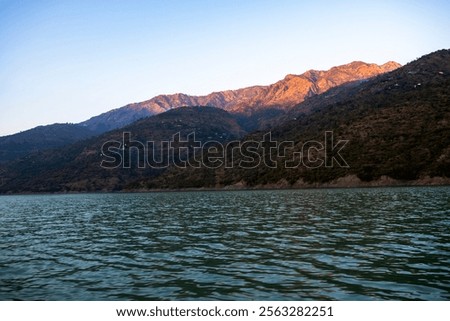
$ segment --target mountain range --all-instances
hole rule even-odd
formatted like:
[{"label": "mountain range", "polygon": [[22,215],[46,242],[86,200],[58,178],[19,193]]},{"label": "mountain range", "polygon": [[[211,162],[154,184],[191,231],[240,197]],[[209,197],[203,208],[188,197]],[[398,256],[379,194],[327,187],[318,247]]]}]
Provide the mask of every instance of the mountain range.
[{"label": "mountain range", "polygon": [[345,83],[363,80],[399,68],[399,63],[389,62],[380,66],[361,62],[353,62],[348,64],[332,68],[327,71],[310,70],[300,75],[288,75],[282,80],[268,86],[256,86],[235,90],[230,90],[212,93],[205,96],[191,96],[184,94],[160,95],[143,102],[130,104],[110,111],[94,117],[79,124],[57,124],[42,126],[9,136],[0,137],[0,163],[2,163],[22,157],[32,152],[56,148],[115,129],[123,127],[137,120],[164,112],[174,108],[190,106],[211,106],[229,111],[240,116],[238,120],[246,130],[256,130],[269,120],[309,97],[319,94],[331,88]]},{"label": "mountain range", "polygon": [[143,102],[130,104],[94,117],[80,124],[92,130],[101,130],[105,131],[122,127],[140,118],[161,113],[174,108],[190,106],[209,106],[219,108],[233,113],[249,116],[263,109],[287,109],[303,101],[307,98],[324,92],[333,87],[346,83],[366,79],[399,68],[400,64],[391,61],[381,65],[371,64],[358,61],[335,67],[327,71],[310,70],[300,75],[289,74],[282,80],[268,86],[254,86],[236,90],[230,90],[215,92],[205,96],[192,96],[184,94],[160,95]]},{"label": "mountain range", "polygon": [[[391,62],[381,66],[356,62],[333,68],[328,71],[309,71],[299,76],[289,75],[271,86],[259,86],[195,97],[181,94],[155,97],[145,102],[128,105],[93,118],[76,126],[86,129],[85,136],[51,150],[41,149],[0,164],[0,193],[96,191],[202,188],[349,186],[450,183],[450,81],[450,50],[440,50],[401,67]],[[142,166],[141,147],[150,141],[164,150],[162,142],[169,140],[178,133],[185,137],[193,132],[201,143],[212,140],[225,144],[232,142],[262,141],[269,131],[276,142],[293,141],[293,147],[288,156],[298,155],[302,145],[309,141],[324,141],[324,132],[333,132],[335,141],[344,140],[348,142],[341,151],[342,157],[348,163],[348,167],[337,166],[312,168],[305,167],[287,168],[281,165],[285,159],[278,154],[271,155],[277,162],[277,167],[269,167],[259,163],[251,168],[244,169],[238,164],[249,159],[242,155],[229,160],[233,166],[179,168],[175,155],[167,155],[173,165],[166,168],[154,168]],[[105,168],[99,165],[106,159],[102,147],[105,142],[117,142],[116,152],[130,155],[131,167]],[[134,142],[142,142],[131,148],[124,143],[124,132]],[[259,147],[251,151],[261,159],[267,156]]]}]

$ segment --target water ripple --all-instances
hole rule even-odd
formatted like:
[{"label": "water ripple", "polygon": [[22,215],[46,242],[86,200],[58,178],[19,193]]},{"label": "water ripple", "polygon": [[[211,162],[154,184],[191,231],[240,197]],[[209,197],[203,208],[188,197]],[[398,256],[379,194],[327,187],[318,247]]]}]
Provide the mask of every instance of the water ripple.
[{"label": "water ripple", "polygon": [[147,194],[94,194],[30,196],[1,196],[0,204],[0,299],[7,300],[253,300],[450,300],[450,187],[435,188],[396,188],[319,190],[157,193]]}]

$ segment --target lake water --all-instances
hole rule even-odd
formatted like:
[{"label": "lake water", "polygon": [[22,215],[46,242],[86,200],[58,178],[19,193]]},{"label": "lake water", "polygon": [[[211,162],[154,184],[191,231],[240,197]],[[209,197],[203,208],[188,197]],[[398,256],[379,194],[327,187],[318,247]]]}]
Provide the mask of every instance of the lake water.
[{"label": "lake water", "polygon": [[88,194],[66,195],[0,196],[0,299],[7,300],[300,300],[450,300],[450,187],[416,188],[332,189],[309,190],[194,192],[131,194]]}]

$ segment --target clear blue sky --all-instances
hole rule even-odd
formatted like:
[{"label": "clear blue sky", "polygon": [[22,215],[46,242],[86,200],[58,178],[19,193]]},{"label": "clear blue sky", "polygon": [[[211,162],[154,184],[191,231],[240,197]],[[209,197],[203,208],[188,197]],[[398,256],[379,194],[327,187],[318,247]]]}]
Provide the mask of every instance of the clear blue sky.
[{"label": "clear blue sky", "polygon": [[424,54],[450,46],[450,5],[448,1],[322,1],[318,0],[304,1],[246,1],[242,0],[214,1],[156,1],[118,0],[40,1],[0,0],[0,135],[10,134],[39,125],[61,122],[79,122],[98,114],[129,103],[148,99],[156,95],[174,93],[201,94],[259,84],[264,85],[275,82],[289,73],[299,74],[309,69],[323,69],[357,60],[379,63],[394,60],[403,64]]}]

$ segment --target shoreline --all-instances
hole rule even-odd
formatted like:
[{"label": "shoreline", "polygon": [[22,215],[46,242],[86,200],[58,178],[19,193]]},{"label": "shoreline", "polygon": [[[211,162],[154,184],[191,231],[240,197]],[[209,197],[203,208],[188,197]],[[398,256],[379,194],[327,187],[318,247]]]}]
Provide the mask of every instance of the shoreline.
[{"label": "shoreline", "polygon": [[293,184],[289,184],[284,178],[276,183],[252,186],[248,186],[242,181],[232,185],[212,187],[173,188],[134,189],[112,190],[84,191],[69,191],[47,192],[31,192],[9,193],[0,193],[0,196],[39,195],[68,195],[72,194],[76,195],[81,194],[115,194],[138,193],[154,193],[177,192],[219,192],[236,191],[281,190],[306,190],[339,189],[373,188],[404,187],[431,187],[450,186],[450,178],[444,177],[431,177],[427,176],[416,180],[396,180],[386,176],[382,176],[377,180],[366,182],[361,180],[354,175],[349,175],[324,183],[307,183],[302,180],[297,181]]}]

